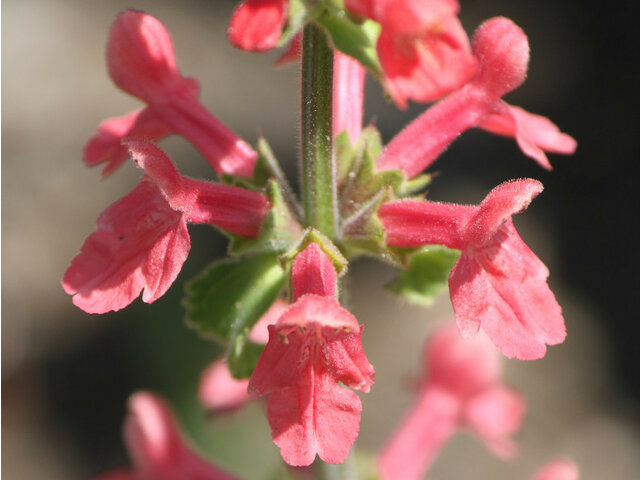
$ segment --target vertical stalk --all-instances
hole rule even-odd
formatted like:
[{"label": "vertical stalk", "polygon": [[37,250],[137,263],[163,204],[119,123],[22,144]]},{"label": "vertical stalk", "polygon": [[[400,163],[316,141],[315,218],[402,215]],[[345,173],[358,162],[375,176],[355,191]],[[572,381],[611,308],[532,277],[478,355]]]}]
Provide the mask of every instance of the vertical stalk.
[{"label": "vertical stalk", "polygon": [[329,238],[334,238],[336,219],[335,166],[332,154],[332,99],[333,53],[327,42],[326,35],[321,28],[313,24],[308,24],[304,29],[303,36],[302,59],[302,173],[303,177],[302,182],[305,220],[307,225],[315,227]]}]

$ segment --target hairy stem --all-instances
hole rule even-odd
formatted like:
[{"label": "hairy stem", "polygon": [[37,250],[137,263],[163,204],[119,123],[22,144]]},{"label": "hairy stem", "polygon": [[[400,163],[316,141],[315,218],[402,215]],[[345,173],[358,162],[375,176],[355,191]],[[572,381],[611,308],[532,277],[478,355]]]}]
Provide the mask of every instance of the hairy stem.
[{"label": "hairy stem", "polygon": [[333,238],[336,230],[336,199],[335,164],[332,153],[332,97],[333,53],[327,42],[325,32],[318,25],[310,24],[304,28],[303,37],[302,60],[302,182],[305,220],[307,225],[315,227],[329,238]]}]

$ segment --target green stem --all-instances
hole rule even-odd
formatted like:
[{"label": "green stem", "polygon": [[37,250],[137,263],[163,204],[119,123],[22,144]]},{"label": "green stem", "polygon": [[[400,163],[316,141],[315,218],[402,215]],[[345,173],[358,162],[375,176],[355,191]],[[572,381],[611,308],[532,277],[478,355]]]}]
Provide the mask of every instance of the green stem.
[{"label": "green stem", "polygon": [[333,72],[333,53],[327,42],[325,32],[315,24],[308,24],[303,31],[302,64],[302,182],[305,219],[308,226],[313,226],[328,237],[333,238],[335,233],[336,215],[335,169],[332,153],[332,94]]}]

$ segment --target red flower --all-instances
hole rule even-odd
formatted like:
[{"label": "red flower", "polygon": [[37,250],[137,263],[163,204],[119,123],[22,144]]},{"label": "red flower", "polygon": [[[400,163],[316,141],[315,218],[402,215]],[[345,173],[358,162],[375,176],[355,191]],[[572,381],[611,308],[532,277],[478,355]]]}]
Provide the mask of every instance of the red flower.
[{"label": "red flower", "polygon": [[264,51],[276,47],[282,34],[282,30],[288,18],[289,0],[244,0],[235,8],[229,25],[228,34],[230,42],[239,49],[250,51]]},{"label": "red flower", "polygon": [[302,466],[311,464],[317,455],[327,463],[340,463],[344,461],[359,431],[361,404],[358,395],[338,384],[368,392],[373,382],[373,368],[365,357],[361,343],[361,328],[354,316],[337,303],[335,296],[335,271],[328,258],[316,244],[312,244],[294,260],[292,278],[295,302],[280,318],[276,324],[269,326],[269,340],[250,379],[249,393],[253,395],[269,395],[267,413],[274,441],[280,448],[283,459],[290,465]]},{"label": "red flower", "polygon": [[515,136],[523,153],[533,158],[545,168],[551,168],[542,149],[567,154],[575,152],[576,142],[570,136],[560,133],[557,127],[547,119],[506,104],[500,97],[520,86],[526,78],[529,56],[528,40],[523,31],[507,18],[498,17],[486,21],[477,30],[473,40],[473,53],[480,65],[477,75],[467,84],[430,108],[408,126],[387,145],[377,161],[377,167],[381,170],[402,170],[409,179],[416,176],[433,163],[442,152],[465,130],[476,126],[503,135]]},{"label": "red flower", "polygon": [[467,428],[480,437],[491,451],[502,457],[511,457],[518,449],[509,437],[520,428],[524,411],[524,401],[521,395],[501,384],[502,369],[499,355],[487,337],[481,334],[471,340],[462,340],[455,328],[445,327],[436,332],[426,344],[423,357],[424,369],[417,401],[404,418],[392,436],[383,447],[378,459],[379,470],[384,480],[418,480],[423,478],[442,447],[461,428]]},{"label": "red flower", "polygon": [[384,226],[387,244],[400,247],[412,247],[431,244],[440,244],[463,251],[448,277],[451,299],[460,331],[465,338],[473,337],[481,326],[505,357],[529,360],[545,356],[546,346],[561,343],[566,335],[561,309],[546,282],[549,272],[544,265],[523,242],[512,224],[511,216],[525,209],[533,198],[542,191],[542,185],[536,180],[524,179],[504,183],[493,189],[479,206],[464,206],[414,201],[397,201],[384,204],[378,212]]},{"label": "red flower", "polygon": [[93,480],[239,480],[238,478],[203,460],[184,443],[169,407],[162,399],[150,393],[140,392],[133,395],[129,400],[129,412],[124,427],[124,435],[128,450],[134,465],[133,469],[121,469],[101,475]]},{"label": "red flower", "polygon": [[399,107],[406,108],[408,98],[420,102],[431,102],[462,86],[472,77],[476,69],[476,62],[471,54],[468,38],[458,18],[459,6],[457,0],[392,0],[376,1],[346,0],[346,7],[354,13],[370,18],[380,23],[382,28],[377,45],[377,51],[385,76],[385,83],[389,92]]},{"label": "red flower", "polygon": [[150,140],[157,140],[171,133],[181,134],[199,150],[218,174],[229,174],[252,177],[257,155],[255,151],[203,107],[198,100],[198,83],[193,79],[182,77],[177,67],[172,43],[168,32],[158,20],[142,12],[129,10],[119,14],[110,31],[107,46],[107,63],[110,76],[116,85],[126,92],[139,98],[149,104],[146,108],[132,112],[122,117],[107,120],[100,124],[98,132],[87,143],[84,150],[85,162],[90,166],[107,161],[103,174],[111,173],[128,156],[119,142],[126,137],[135,137]]},{"label": "red flower", "polygon": [[237,187],[213,184],[180,176],[169,158],[151,143],[131,140],[128,144],[131,154],[146,174],[140,184],[130,193],[106,209],[97,220],[97,231],[89,236],[65,273],[61,284],[67,293],[74,296],[73,303],[88,313],[102,313],[123,308],[133,301],[144,288],[143,301],[151,303],[164,294],[176,278],[189,252],[190,240],[186,227],[187,223],[208,223],[244,237],[255,237],[269,208],[267,199],[261,194]]}]

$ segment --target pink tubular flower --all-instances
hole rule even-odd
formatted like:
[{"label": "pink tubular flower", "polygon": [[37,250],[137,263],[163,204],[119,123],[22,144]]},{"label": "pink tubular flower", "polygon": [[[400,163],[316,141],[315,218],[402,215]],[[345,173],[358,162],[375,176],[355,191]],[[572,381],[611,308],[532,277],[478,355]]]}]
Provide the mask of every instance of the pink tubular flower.
[{"label": "pink tubular flower", "polygon": [[151,304],[166,292],[177,276],[188,254],[191,245],[186,223],[208,223],[244,237],[255,237],[269,208],[268,200],[261,194],[237,187],[212,184],[180,176],[169,158],[159,149],[148,142],[130,140],[128,144],[131,154],[146,174],[140,184],[130,193],[107,208],[97,219],[97,231],[89,236],[67,270],[61,283],[67,293],[74,296],[74,304],[88,313],[102,313],[123,308],[133,301],[144,288],[143,301]]},{"label": "pink tubular flower", "polygon": [[[249,383],[249,393],[253,395],[269,395],[267,416],[272,429],[273,440],[280,448],[283,459],[292,466],[309,466],[317,455],[327,463],[340,463],[344,461],[359,431],[361,404],[358,395],[338,384],[368,392],[373,382],[373,368],[365,357],[361,343],[361,328],[356,319],[338,304],[335,298],[335,270],[332,275],[327,269],[331,262],[316,244],[312,244],[295,259],[292,269],[292,287],[298,299],[280,318],[276,324],[269,326],[269,341],[258,362]],[[312,278],[318,273],[320,280]]]},{"label": "pink tubular flower", "polygon": [[264,51],[276,47],[282,34],[282,30],[288,18],[289,0],[244,0],[235,8],[229,25],[228,34],[230,42],[237,48],[249,51]]},{"label": "pink tubular flower", "polygon": [[[232,411],[241,407],[251,398],[247,391],[249,380],[240,380],[233,378],[224,359],[220,359],[212,363],[202,374],[199,387],[199,400],[210,412],[215,413]],[[266,344],[268,340],[268,326],[276,323],[278,319],[289,305],[282,299],[277,299],[253,327],[248,337],[251,342]]]},{"label": "pink tubular flower", "polygon": [[579,471],[577,467],[573,462],[563,459],[558,460],[546,464],[534,475],[533,480],[579,480]]},{"label": "pink tubular flower", "polygon": [[209,365],[203,373],[200,381],[198,394],[200,402],[210,413],[219,413],[235,411],[244,405],[250,398],[247,391],[249,381],[246,379],[239,380],[233,377],[225,360],[219,359]]},{"label": "pink tubular flower", "polygon": [[140,392],[133,395],[129,400],[129,411],[124,427],[124,435],[126,444],[134,465],[132,470],[119,470],[99,476],[94,480],[238,480],[238,478],[205,461],[184,444],[170,409],[162,399],[150,393]]},{"label": "pink tubular flower", "polygon": [[464,130],[478,126],[491,132],[516,137],[522,152],[533,158],[544,168],[551,168],[542,149],[557,153],[572,154],[575,150],[577,142],[569,136],[559,132],[557,127],[546,118],[531,114],[517,107],[510,106],[501,100],[502,96],[518,87],[525,81],[529,59],[529,47],[527,38],[523,31],[507,18],[499,17],[485,21],[476,31],[473,41],[473,53],[479,63],[479,70],[473,80],[430,108],[401,132],[388,144],[377,161],[378,170],[402,170],[409,179],[426,169]]},{"label": "pink tubular flower", "polygon": [[98,133],[91,138],[85,147],[85,162],[89,165],[107,162],[104,173],[109,173],[126,158],[126,151],[119,148],[120,139],[131,136],[155,141],[171,133],[178,133],[191,142],[203,155],[218,174],[228,174],[252,177],[257,155],[254,150],[206,110],[197,100],[198,86],[195,80],[182,77],[177,67],[171,38],[163,25],[155,18],[139,11],[129,10],[119,14],[110,31],[107,46],[107,62],[109,74],[116,85],[126,92],[146,102],[148,106],[119,118],[107,120],[100,125]]},{"label": "pink tubular flower", "polygon": [[481,438],[492,452],[504,458],[509,458],[516,453],[517,447],[509,437],[520,428],[524,411],[524,401],[521,395],[501,384],[502,369],[499,356],[491,343],[483,334],[469,340],[462,340],[455,329],[447,326],[436,332],[426,344],[423,359],[425,366],[417,401],[402,421],[392,436],[383,447],[378,458],[379,473],[384,480],[418,480],[423,478],[445,443],[462,427],[466,427]]},{"label": "pink tubular flower", "polygon": [[462,86],[474,75],[477,65],[470,51],[469,40],[458,18],[459,6],[457,0],[390,0],[376,1],[346,0],[346,7],[353,12],[381,23],[382,29],[377,45],[378,54],[385,77],[387,89],[399,107],[406,108],[408,98],[420,102],[431,102]]},{"label": "pink tubular flower", "polygon": [[[102,172],[103,177],[110,174],[122,164],[129,156],[127,147],[122,143],[122,139],[129,137],[151,140],[159,140],[173,133],[172,129],[159,118],[148,106],[128,113],[123,116],[107,119],[100,123],[98,130],[87,142],[83,149],[83,157],[86,165],[91,167],[106,162]],[[191,78],[184,78],[195,99],[199,93],[199,86],[196,80]]]},{"label": "pink tubular flower", "polygon": [[525,209],[533,198],[542,191],[542,184],[535,180],[523,179],[504,183],[493,189],[479,206],[464,206],[414,201],[395,201],[382,205],[378,214],[384,226],[387,244],[399,247],[412,247],[431,244],[440,244],[463,251],[449,277],[450,294],[458,325],[463,337],[472,338],[481,326],[502,353],[509,358],[515,357],[524,360],[538,359],[545,355],[546,346],[563,342],[566,335],[561,309],[546,282],[549,272],[544,265],[523,242],[513,226],[510,216]]},{"label": "pink tubular flower", "polygon": [[347,132],[352,143],[356,142],[360,134],[362,126],[364,95],[365,70],[359,62],[348,56],[336,50],[334,56],[333,93],[332,109],[333,115],[332,129],[334,137],[343,131]]}]

